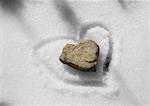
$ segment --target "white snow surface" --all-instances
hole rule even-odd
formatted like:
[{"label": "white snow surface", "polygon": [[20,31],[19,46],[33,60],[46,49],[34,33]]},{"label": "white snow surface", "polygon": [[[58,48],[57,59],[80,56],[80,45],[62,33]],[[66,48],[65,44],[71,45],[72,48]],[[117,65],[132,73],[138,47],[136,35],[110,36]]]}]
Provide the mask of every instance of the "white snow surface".
[{"label": "white snow surface", "polygon": [[101,66],[102,65],[106,57],[108,50],[108,37],[104,35],[111,35],[113,42],[113,52],[112,61],[110,67],[110,72],[103,76],[102,69],[98,70],[99,74],[95,75],[94,74],[78,72],[78,73],[71,68],[61,63],[58,59],[63,47],[68,43],[78,43],[71,37],[76,35],[75,30],[70,27],[68,23],[62,19],[58,11],[51,0],[25,0],[25,6],[21,16],[13,16],[0,9],[0,76],[0,106],[12,106],[61,106],[65,105],[74,106],[118,106],[150,106],[150,86],[149,53],[149,1],[145,0],[139,1],[135,0],[131,2],[128,0],[124,0],[124,7],[119,4],[117,0],[96,0],[88,2],[88,0],[77,1],[73,0],[74,1],[69,0],[71,6],[82,23],[80,25],[97,22],[106,26],[110,31],[106,30],[102,27],[94,27],[88,30],[84,39],[93,39],[100,45],[101,51]]}]

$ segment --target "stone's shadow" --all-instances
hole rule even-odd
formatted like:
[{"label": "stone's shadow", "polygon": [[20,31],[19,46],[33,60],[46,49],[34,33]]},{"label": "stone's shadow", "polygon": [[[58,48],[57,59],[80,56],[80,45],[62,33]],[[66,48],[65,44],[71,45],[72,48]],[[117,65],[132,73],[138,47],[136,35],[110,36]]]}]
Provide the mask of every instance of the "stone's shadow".
[{"label": "stone's shadow", "polygon": [[82,81],[78,82],[74,81],[66,81],[64,82],[71,83],[73,85],[85,86],[98,87],[105,87],[106,85],[104,82],[100,81]]}]

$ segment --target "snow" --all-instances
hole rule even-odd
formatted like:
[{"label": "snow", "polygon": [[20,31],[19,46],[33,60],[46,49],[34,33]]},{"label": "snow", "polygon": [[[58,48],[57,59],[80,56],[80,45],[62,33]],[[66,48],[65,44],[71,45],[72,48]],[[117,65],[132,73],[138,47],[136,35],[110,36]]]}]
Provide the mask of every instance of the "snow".
[{"label": "snow", "polygon": [[[88,30],[84,39],[90,38],[97,41],[102,50],[102,55],[101,59],[104,60],[108,51],[108,39],[105,35],[111,35],[113,40],[113,57],[110,69],[110,73],[108,73],[103,77],[97,76],[99,77],[91,77],[92,81],[87,78],[88,74],[84,76],[82,73],[75,74],[72,68],[66,67],[58,61],[58,57],[60,54],[63,46],[68,43],[77,43],[77,41],[73,39],[74,31],[67,26],[65,22],[60,17],[51,0],[26,0],[25,4],[25,8],[20,18],[7,14],[0,10],[0,54],[1,58],[0,65],[0,104],[8,104],[16,106],[32,106],[67,105],[76,106],[77,104],[80,106],[90,106],[92,105],[97,106],[101,105],[104,106],[109,105],[114,106],[118,105],[120,106],[124,105],[129,106],[129,105],[144,106],[149,105],[150,91],[150,86],[149,82],[150,78],[149,63],[149,36],[148,21],[149,9],[148,11],[149,2],[141,1],[134,3],[127,3],[128,5],[126,9],[122,8],[118,2],[113,0],[107,1],[94,2],[76,1],[70,2],[75,12],[81,20],[83,25],[89,22],[97,22],[105,24],[109,30],[104,30],[103,28],[95,27]],[[103,35],[105,36],[98,36]]]}]

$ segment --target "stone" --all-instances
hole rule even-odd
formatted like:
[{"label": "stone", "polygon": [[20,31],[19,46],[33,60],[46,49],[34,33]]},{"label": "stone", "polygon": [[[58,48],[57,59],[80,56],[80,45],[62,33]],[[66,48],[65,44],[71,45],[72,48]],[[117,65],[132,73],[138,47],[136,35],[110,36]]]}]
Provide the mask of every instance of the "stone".
[{"label": "stone", "polygon": [[62,52],[59,58],[59,60],[63,63],[68,65],[81,71],[90,72],[96,72],[96,67],[98,60],[99,52],[100,50],[98,45],[92,40],[84,40],[82,41],[78,44],[66,44],[66,46],[64,47]]}]

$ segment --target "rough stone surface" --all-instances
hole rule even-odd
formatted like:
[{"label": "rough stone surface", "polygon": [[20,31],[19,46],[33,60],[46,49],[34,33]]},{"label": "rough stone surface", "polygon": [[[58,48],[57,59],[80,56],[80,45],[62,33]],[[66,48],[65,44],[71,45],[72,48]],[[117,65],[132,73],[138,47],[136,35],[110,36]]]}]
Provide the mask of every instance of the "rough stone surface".
[{"label": "rough stone surface", "polygon": [[88,72],[93,71],[91,72],[96,72],[96,65],[98,60],[99,52],[99,47],[94,41],[90,40],[84,40],[82,41],[78,44],[74,45],[76,44],[67,44],[63,49],[62,53],[59,58],[59,60],[63,63],[80,70],[80,71],[84,71]]}]

